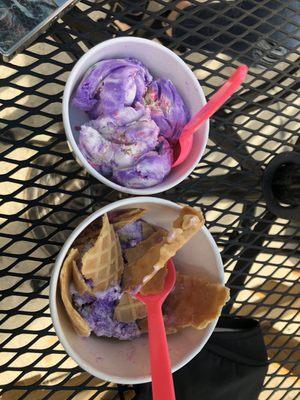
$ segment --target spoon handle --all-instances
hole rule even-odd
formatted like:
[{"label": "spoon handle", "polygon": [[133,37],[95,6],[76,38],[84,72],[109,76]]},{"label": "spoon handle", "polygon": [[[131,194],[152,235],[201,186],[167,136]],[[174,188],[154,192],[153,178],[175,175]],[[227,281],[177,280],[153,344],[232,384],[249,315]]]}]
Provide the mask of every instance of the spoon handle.
[{"label": "spoon handle", "polygon": [[161,305],[159,302],[147,303],[148,319],[148,329],[150,352],[151,371],[152,379],[152,396],[154,400],[175,400],[175,394],[172,374],[168,346]]},{"label": "spoon handle", "polygon": [[204,107],[203,107],[194,115],[190,121],[184,128],[181,136],[190,136],[208,119],[226,102],[239,87],[243,82],[247,74],[248,68],[246,65],[240,65],[231,76],[217,91],[209,100]]}]

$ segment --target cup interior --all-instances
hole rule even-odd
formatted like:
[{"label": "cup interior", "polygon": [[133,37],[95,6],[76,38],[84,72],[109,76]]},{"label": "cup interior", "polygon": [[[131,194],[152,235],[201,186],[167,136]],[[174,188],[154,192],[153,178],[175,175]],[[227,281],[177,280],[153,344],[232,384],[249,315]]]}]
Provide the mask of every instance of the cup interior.
[{"label": "cup interior", "polygon": [[[119,383],[130,384],[141,383],[150,381],[150,371],[147,334],[132,341],[121,341],[104,338],[99,338],[93,335],[88,338],[79,337],[74,331],[62,304],[58,287],[58,282],[61,265],[71,245],[80,232],[94,220],[106,212],[123,208],[138,207],[145,208],[147,212],[145,218],[148,222],[170,229],[170,224],[178,215],[179,206],[171,202],[154,198],[134,198],[119,201],[96,212],[86,219],[71,235],[58,256],[53,272],[50,289],[50,299],[51,313],[55,329],[60,340],[69,355],[84,369],[99,378]],[[174,263],[177,270],[195,273],[201,276],[209,278],[210,281],[223,283],[224,276],[222,262],[216,244],[206,228],[203,228],[180,250],[174,259]],[[172,370],[176,371],[184,365],[200,351],[213,331],[217,321],[213,321],[207,328],[200,330],[189,328],[182,330],[175,334],[168,336],[168,341],[171,360]]]},{"label": "cup interior", "polygon": [[71,99],[77,86],[83,77],[87,70],[97,62],[104,59],[115,58],[133,57],[138,59],[146,65],[154,77],[164,77],[172,80],[178,90],[183,98],[191,114],[194,115],[206,102],[203,92],[196,78],[187,65],[174,53],[165,47],[149,40],[145,39],[130,37],[111,39],[96,46],[84,55],[75,66],[71,73],[66,86],[64,94],[64,105],[63,109],[65,129],[71,146],[80,162],[85,167],[98,179],[104,183],[118,190],[129,193],[136,194],[152,194],[161,192],[169,189],[177,184],[190,174],[199,161],[205,149],[208,137],[208,120],[194,135],[194,140],[192,149],[188,158],[180,165],[172,170],[162,183],[151,188],[139,189],[126,188],[110,181],[104,177],[97,171],[85,160],[78,147],[79,129],[82,124],[88,121],[88,117],[86,113],[73,106]]}]

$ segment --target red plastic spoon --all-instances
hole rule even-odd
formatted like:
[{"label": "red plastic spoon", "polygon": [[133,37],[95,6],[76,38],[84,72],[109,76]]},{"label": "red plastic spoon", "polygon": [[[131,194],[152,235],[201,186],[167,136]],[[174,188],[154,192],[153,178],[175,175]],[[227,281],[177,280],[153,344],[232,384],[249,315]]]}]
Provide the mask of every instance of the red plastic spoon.
[{"label": "red plastic spoon", "polygon": [[194,132],[222,106],[236,91],[243,82],[247,74],[248,68],[246,65],[241,65],[211,98],[204,107],[199,110],[185,126],[174,149],[174,161],[172,167],[175,167],[185,161],[191,150],[193,142],[193,136]]},{"label": "red plastic spoon", "polygon": [[165,280],[165,285],[163,290],[161,293],[153,295],[146,295],[144,296],[139,293],[134,296],[147,306],[148,328],[151,368],[152,382],[152,396],[154,400],[175,400],[175,394],[168,347],[162,312],[162,305],[168,295],[174,286],[176,279],[176,272],[172,259],[167,262],[168,273]]}]

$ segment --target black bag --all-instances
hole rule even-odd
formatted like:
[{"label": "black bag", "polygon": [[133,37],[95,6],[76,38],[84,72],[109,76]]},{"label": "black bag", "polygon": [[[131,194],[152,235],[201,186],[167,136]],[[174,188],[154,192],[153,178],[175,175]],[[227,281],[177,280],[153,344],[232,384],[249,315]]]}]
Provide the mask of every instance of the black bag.
[{"label": "black bag", "polygon": [[[221,317],[219,321],[216,329],[202,351],[186,366],[174,374],[175,387],[177,400],[257,400],[262,388],[265,375],[267,371],[267,355],[259,323],[255,320],[242,318]],[[136,394],[135,400],[152,400],[151,384],[144,384],[135,386]]]}]

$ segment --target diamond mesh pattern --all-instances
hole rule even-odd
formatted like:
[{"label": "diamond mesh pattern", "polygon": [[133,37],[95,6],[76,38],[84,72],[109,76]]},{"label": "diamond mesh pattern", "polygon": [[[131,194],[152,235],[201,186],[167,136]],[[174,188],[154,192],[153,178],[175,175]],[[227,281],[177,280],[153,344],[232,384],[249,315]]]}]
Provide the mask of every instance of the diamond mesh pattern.
[{"label": "diamond mesh pattern", "polygon": [[299,263],[299,222],[276,217],[267,208],[262,191],[262,179],[266,166],[278,154],[299,149],[299,44],[300,2],[296,0],[174,1],[161,0],[145,1],[119,1],[82,1],[20,55],[0,65],[0,175],[0,257],[1,279],[0,317],[1,325],[0,382],[3,400],[28,399],[131,399],[135,395],[131,389],[102,382],[84,372],[66,355],[53,330],[48,307],[48,287],[51,268],[62,243],[79,221],[95,209],[125,196],[101,185],[85,173],[73,159],[66,144],[61,119],[61,97],[66,79],[76,60],[90,47],[112,36],[137,35],[160,41],[178,53],[194,71],[207,96],[214,91],[240,62],[247,62],[251,68],[246,84],[211,121],[210,140],[204,157],[197,168],[187,180],[162,196],[174,201],[201,205],[205,212],[208,226],[222,251],[228,285],[231,290],[231,301],[223,312],[257,318],[261,322],[271,364],[259,400],[295,399],[299,398]]}]

